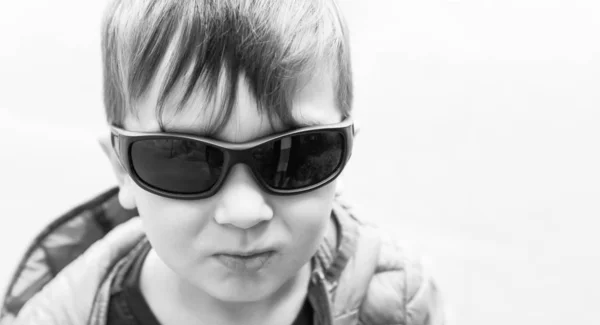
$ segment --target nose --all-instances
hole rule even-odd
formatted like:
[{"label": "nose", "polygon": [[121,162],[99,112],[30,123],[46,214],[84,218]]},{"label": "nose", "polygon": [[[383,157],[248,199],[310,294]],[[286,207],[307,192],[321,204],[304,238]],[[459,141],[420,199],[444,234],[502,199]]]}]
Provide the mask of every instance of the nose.
[{"label": "nose", "polygon": [[264,221],[272,220],[273,214],[273,210],[267,203],[263,192],[252,176],[248,166],[238,164],[233,167],[229,174],[218,195],[219,199],[214,218],[218,224],[235,226],[242,229],[248,229]]}]

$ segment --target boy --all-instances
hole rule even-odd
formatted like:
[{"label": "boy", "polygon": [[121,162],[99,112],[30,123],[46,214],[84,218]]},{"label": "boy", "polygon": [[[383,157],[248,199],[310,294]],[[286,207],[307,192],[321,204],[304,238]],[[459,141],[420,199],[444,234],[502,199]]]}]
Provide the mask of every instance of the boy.
[{"label": "boy", "polygon": [[139,216],[116,228],[68,266],[17,314],[16,324],[140,324],[443,324],[441,303],[434,283],[389,240],[384,240],[376,229],[360,222],[336,199],[336,179],[350,157],[354,131],[351,118],[352,84],[347,30],[335,2],[326,0],[114,0],[105,16],[102,38],[106,111],[112,140],[104,145],[119,179],[118,200],[123,208],[139,212]]}]

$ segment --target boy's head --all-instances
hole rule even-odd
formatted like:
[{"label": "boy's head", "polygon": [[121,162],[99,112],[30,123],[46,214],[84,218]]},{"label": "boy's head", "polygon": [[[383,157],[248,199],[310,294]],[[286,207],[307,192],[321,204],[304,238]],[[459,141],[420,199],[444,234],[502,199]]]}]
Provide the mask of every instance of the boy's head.
[{"label": "boy's head", "polygon": [[[115,126],[113,142],[127,173],[121,175],[119,199],[124,208],[137,208],[149,239],[162,265],[183,281],[221,301],[249,302],[264,299],[291,285],[317,249],[329,222],[335,190],[335,180],[349,156],[352,135],[348,124],[325,130],[321,127],[339,123],[349,117],[352,99],[349,44],[344,22],[334,0],[115,0],[108,9],[103,26],[102,42],[104,66],[105,105],[109,124]],[[301,128],[301,132],[289,133],[258,146],[254,143],[241,148],[240,144]],[[304,126],[313,126],[306,134]]]}]

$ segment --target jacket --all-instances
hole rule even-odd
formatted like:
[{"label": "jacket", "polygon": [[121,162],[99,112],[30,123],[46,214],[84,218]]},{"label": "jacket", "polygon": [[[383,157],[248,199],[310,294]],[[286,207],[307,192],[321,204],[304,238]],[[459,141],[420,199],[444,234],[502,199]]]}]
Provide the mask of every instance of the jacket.
[{"label": "jacket", "polygon": [[[129,254],[144,237],[140,221],[135,211],[127,211],[120,207],[117,199],[118,189],[115,188],[74,209],[49,225],[34,241],[23,258],[8,288],[0,316],[0,325],[16,324],[79,325],[105,325],[112,279],[120,268],[127,264],[134,254]],[[358,219],[346,204],[336,199],[333,209],[330,228],[313,259],[314,265],[308,292],[308,297],[315,313],[315,325],[348,325],[352,324],[389,325],[439,325],[444,324],[444,314],[440,291],[419,262],[408,255],[390,238],[377,228]]]}]

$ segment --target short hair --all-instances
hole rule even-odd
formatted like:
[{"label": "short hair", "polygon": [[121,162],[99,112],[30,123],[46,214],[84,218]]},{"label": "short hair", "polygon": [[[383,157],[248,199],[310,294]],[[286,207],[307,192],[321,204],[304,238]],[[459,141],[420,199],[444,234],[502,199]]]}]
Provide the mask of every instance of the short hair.
[{"label": "short hair", "polygon": [[186,102],[196,90],[201,89],[206,95],[207,104],[215,100],[218,93],[223,99],[211,132],[215,132],[224,126],[233,109],[239,80],[243,74],[259,108],[268,114],[271,124],[276,117],[286,125],[294,125],[291,113],[291,102],[295,93],[303,86],[302,81],[325,66],[331,74],[337,104],[343,115],[348,116],[351,110],[353,91],[348,30],[335,0],[114,0],[106,11],[102,25],[102,46],[105,108],[108,123],[121,127],[128,114],[137,114],[133,104],[158,80],[157,71],[165,63],[166,73],[161,77],[156,114],[160,126],[164,131],[163,116],[167,99],[172,100],[175,86],[182,85],[183,93],[178,93],[176,104],[167,108],[175,113],[180,112]]}]

